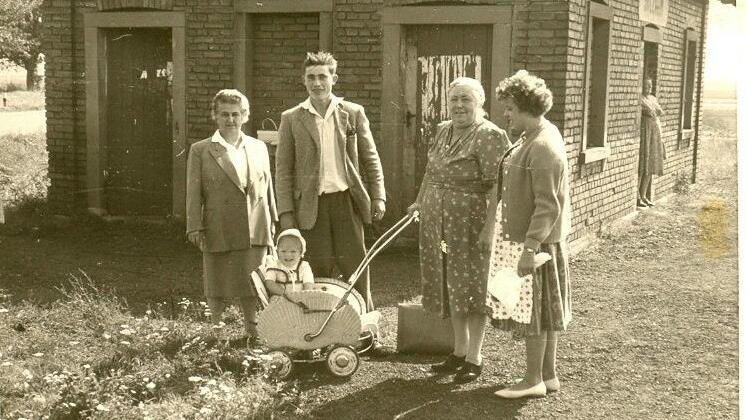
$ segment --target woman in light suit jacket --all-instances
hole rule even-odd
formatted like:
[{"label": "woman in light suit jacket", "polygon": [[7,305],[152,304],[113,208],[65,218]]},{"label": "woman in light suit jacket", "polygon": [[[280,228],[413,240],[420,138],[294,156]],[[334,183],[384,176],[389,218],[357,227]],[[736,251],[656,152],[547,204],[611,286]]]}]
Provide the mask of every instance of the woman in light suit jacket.
[{"label": "woman in light suit jacket", "polygon": [[256,336],[256,292],[250,285],[249,275],[259,265],[273,243],[274,223],[277,219],[267,148],[264,143],[243,133],[240,128],[249,118],[249,102],[243,94],[233,89],[224,89],[217,93],[212,102],[212,117],[218,128],[212,136],[193,144],[190,149],[187,167],[186,228],[188,240],[202,250],[204,289],[213,322],[219,322],[227,303],[232,299],[237,299],[243,312],[246,332],[250,339]]}]

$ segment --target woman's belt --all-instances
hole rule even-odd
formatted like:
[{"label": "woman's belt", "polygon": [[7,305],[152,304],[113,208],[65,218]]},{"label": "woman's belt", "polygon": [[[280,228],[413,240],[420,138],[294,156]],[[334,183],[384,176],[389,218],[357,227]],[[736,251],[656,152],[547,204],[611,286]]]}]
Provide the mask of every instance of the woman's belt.
[{"label": "woman's belt", "polygon": [[488,192],[493,185],[493,182],[483,182],[467,181],[461,182],[454,180],[447,182],[428,180],[426,184],[436,188],[469,193],[475,193],[484,194]]}]

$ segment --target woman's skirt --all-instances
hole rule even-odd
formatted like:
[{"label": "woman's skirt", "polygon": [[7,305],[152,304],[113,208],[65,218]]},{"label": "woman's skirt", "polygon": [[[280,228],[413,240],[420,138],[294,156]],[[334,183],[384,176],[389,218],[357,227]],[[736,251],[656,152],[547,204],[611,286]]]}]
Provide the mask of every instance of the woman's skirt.
[{"label": "woman's skirt", "polygon": [[265,245],[246,249],[221,252],[203,252],[203,283],[205,296],[209,298],[234,298],[256,296],[256,292],[251,282],[250,273],[259,266],[268,249]]},{"label": "woman's skirt", "polygon": [[552,259],[536,270],[532,279],[531,288],[531,298],[530,319],[529,323],[521,323],[511,318],[505,319],[501,316],[498,302],[489,295],[487,304],[494,309],[491,323],[495,327],[503,330],[515,332],[515,336],[537,335],[545,331],[565,331],[572,317],[571,288],[567,257],[568,256],[567,245],[564,241],[559,243],[541,244],[538,252],[545,252],[551,255]]}]

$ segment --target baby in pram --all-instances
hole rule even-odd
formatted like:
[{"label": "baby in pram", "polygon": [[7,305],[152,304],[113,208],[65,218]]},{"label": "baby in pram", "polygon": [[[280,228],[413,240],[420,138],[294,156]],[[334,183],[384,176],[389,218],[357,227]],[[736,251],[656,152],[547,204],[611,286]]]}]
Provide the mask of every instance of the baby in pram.
[{"label": "baby in pram", "polygon": [[277,257],[270,255],[266,256],[262,265],[264,276],[264,284],[269,296],[281,296],[288,292],[314,289],[314,275],[308,262],[302,259],[306,250],[306,243],[298,229],[287,229],[280,234],[277,239]]}]

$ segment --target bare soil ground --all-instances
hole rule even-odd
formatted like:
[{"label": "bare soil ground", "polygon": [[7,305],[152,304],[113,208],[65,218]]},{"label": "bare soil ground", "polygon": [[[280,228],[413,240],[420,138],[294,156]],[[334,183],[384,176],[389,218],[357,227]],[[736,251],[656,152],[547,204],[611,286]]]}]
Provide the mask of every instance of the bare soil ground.
[{"label": "bare soil ground", "polygon": [[[418,295],[418,253],[411,249],[393,249],[377,258],[373,267],[373,294],[384,314],[384,353],[378,357],[365,357],[358,372],[348,381],[333,380],[321,365],[300,367],[295,376],[297,396],[277,417],[385,419],[512,418],[738,418],[738,301],[735,139],[722,132],[710,132],[701,140],[710,142],[698,183],[687,192],[670,196],[653,208],[636,213],[626,228],[611,232],[572,260],[574,319],[559,346],[559,373],[563,389],[543,399],[501,401],[491,393],[520,377],[524,367],[524,344],[489,328],[484,349],[485,371],[476,383],[454,386],[448,377],[432,377],[427,366],[440,358],[431,356],[396,354],[396,304]],[[3,227],[0,231],[0,285],[15,301],[28,300],[42,305],[60,297],[55,287],[65,282],[69,273],[82,269],[97,283],[114,287],[118,295],[126,298],[134,314],[143,313],[147,307],[163,301],[175,305],[181,297],[201,298],[200,259],[197,251],[184,244],[181,229],[150,225],[106,224],[92,220],[58,228],[48,224]]]}]

